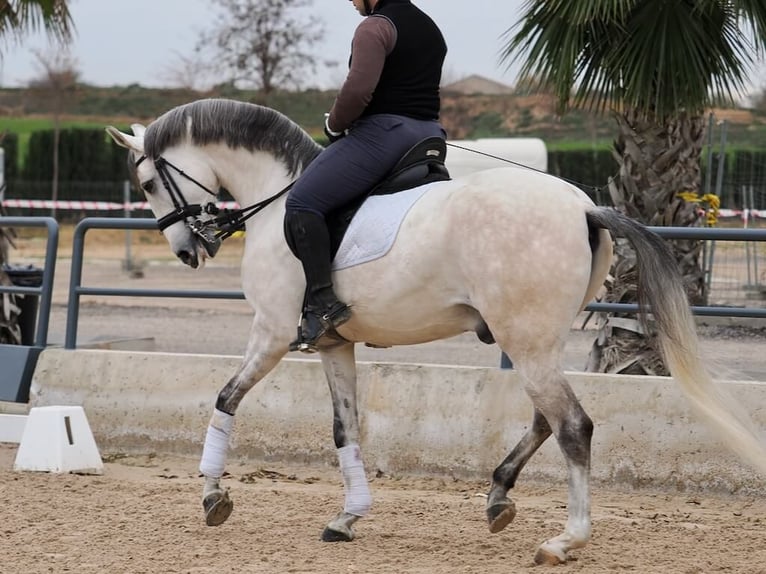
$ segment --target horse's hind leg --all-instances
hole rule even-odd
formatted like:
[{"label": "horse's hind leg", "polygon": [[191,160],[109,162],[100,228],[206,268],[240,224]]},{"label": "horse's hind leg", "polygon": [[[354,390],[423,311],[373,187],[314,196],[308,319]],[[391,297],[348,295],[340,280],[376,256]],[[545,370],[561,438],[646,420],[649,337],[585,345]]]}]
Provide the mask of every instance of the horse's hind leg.
[{"label": "horse's hind leg", "polygon": [[591,420],[585,412],[562,373],[556,370],[537,370],[534,380],[527,379],[526,389],[535,407],[545,418],[557,440],[568,466],[568,519],[563,533],[542,543],[536,552],[535,561],[539,564],[557,564],[567,560],[567,555],[570,550],[585,546],[590,538],[591,527],[590,508],[590,460],[593,425]]},{"label": "horse's hind leg", "polygon": [[345,501],[343,510],[325,527],[321,539],[326,542],[351,541],[354,537],[352,525],[369,512],[372,501],[359,446],[360,431],[359,426],[356,395],[356,374],[353,343],[347,343],[328,349],[322,349],[321,358],[330,389],[334,413],[333,430],[334,441],[337,449],[344,486]]},{"label": "horse's hind leg", "polygon": [[495,470],[493,474],[493,483],[488,496],[486,509],[490,532],[495,533],[499,532],[514,519],[516,512],[515,505],[507,496],[509,490],[514,487],[518,475],[531,457],[551,434],[551,427],[539,410],[535,409],[532,426],[508,456]]},{"label": "horse's hind leg", "polygon": [[224,472],[230,438],[233,428],[235,411],[246,393],[274,367],[287,351],[289,334],[281,339],[269,336],[269,332],[261,326],[256,318],[252,328],[250,340],[244,359],[237,372],[219,393],[214,411],[208,427],[200,464],[200,471],[205,478],[203,493],[203,506],[207,526],[217,526],[226,521],[233,510],[233,504],[226,490],[221,488],[220,480]]}]

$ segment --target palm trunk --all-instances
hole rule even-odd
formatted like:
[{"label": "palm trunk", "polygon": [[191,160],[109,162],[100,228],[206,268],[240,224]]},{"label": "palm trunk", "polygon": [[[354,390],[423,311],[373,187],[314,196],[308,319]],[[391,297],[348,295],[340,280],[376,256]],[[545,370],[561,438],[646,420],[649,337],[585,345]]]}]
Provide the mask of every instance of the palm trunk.
[{"label": "palm trunk", "polygon": [[[701,184],[700,158],[704,142],[705,121],[701,115],[690,116],[683,113],[662,123],[641,116],[632,109],[616,115],[620,135],[614,145],[614,155],[620,166],[618,180],[610,182],[609,191],[615,207],[625,214],[649,226],[688,226],[705,225],[704,211],[697,202],[684,200],[679,194],[693,194],[696,198]],[[598,337],[592,348],[587,370],[631,374],[664,375],[670,374],[663,362],[653,333],[644,333],[635,316],[628,313],[610,313],[599,316]],[[606,287],[605,303],[633,303],[637,302],[635,258],[630,248],[623,240],[617,239],[613,266]],[[680,240],[671,242],[682,272],[690,302],[697,304],[703,303],[704,289],[704,274],[700,264],[702,245],[701,241]]]}]

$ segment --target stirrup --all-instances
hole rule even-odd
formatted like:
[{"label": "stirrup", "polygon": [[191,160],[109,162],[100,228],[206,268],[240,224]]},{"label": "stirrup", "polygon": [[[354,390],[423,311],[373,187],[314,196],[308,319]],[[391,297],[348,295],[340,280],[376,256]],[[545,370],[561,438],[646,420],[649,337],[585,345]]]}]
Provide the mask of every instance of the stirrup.
[{"label": "stirrup", "polygon": [[297,328],[297,332],[296,339],[290,342],[289,347],[289,351],[292,352],[299,351],[308,354],[313,354],[319,352],[316,343],[318,338],[312,341],[305,338],[303,328],[305,321],[302,313],[300,323]]},{"label": "stirrup", "polygon": [[296,339],[289,344],[289,351],[292,352],[298,351],[302,352],[306,354],[313,354],[319,351],[315,344],[305,341],[300,334]]},{"label": "stirrup", "polygon": [[323,311],[314,307],[308,307],[304,309],[298,329],[296,339],[289,344],[289,351],[300,351],[306,353],[314,353],[318,352],[317,342],[329,331],[333,331],[351,318],[351,310],[347,305],[338,302],[332,307]]}]

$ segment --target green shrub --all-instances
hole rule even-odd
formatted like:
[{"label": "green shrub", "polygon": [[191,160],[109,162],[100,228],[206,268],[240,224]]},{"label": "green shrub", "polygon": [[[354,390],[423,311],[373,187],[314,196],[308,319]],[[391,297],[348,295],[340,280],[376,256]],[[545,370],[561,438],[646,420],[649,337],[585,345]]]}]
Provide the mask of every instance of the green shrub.
[{"label": "green shrub", "polygon": [[18,173],[18,166],[19,160],[18,156],[19,140],[18,135],[14,133],[6,133],[0,144],[4,151],[4,173],[6,181],[17,177]]}]

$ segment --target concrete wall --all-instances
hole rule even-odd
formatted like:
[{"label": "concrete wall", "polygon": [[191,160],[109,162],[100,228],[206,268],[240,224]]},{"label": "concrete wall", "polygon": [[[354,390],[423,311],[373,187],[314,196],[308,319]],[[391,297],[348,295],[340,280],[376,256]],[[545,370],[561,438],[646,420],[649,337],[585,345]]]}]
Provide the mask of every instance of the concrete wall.
[{"label": "concrete wall", "polygon": [[[531,421],[532,407],[515,373],[489,368],[373,363],[359,363],[359,403],[362,419],[362,445],[368,471],[380,469],[390,473],[433,472],[486,479],[519,439]],[[35,373],[31,405],[83,405],[102,453],[129,451],[199,454],[218,389],[230,378],[240,361],[238,357],[183,355],[121,351],[48,349],[42,353]],[[596,424],[592,470],[595,481],[634,487],[655,486],[683,489],[707,488],[730,492],[766,492],[766,482],[736,460],[691,413],[672,379],[568,373],[570,382]],[[241,457],[308,462],[335,462],[331,403],[321,366],[317,361],[285,360],[246,397],[237,414],[232,460]],[[766,382],[732,382],[725,385],[750,412],[766,441]],[[554,440],[549,440],[529,464],[522,477],[563,480],[566,471]]]}]

